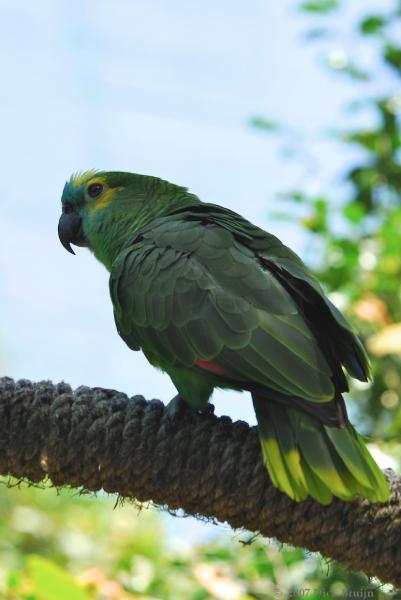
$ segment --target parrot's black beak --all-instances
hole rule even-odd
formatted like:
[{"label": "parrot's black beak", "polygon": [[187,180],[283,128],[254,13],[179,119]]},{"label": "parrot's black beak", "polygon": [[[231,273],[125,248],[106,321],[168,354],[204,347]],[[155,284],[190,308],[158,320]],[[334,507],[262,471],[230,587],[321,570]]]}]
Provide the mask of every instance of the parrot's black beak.
[{"label": "parrot's black beak", "polygon": [[64,248],[70,253],[75,254],[75,253],[71,246],[71,243],[81,246],[87,246],[88,244],[82,229],[82,221],[80,216],[75,212],[68,212],[61,215],[58,226],[58,233],[60,241]]}]

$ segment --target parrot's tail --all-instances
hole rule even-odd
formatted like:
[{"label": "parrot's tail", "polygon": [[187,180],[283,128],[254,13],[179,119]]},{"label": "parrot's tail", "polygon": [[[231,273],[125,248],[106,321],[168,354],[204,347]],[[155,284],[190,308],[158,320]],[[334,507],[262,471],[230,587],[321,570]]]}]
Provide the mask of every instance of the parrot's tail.
[{"label": "parrot's tail", "polygon": [[253,401],[258,422],[264,461],[273,484],[295,501],[301,501],[311,496],[320,503],[325,505],[330,503],[334,496],[349,501],[361,496],[373,502],[383,502],[389,499],[390,491],[388,482],[370,454],[362,438],[349,422],[339,427],[325,425],[316,418],[296,408],[281,405],[253,395]]}]

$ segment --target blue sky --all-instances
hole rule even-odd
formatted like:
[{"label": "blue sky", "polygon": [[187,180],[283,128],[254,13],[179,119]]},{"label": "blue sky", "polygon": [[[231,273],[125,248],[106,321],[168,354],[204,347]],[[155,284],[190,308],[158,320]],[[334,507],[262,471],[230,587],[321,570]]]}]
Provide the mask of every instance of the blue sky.
[{"label": "blue sky", "polygon": [[[278,151],[278,140],[248,126],[252,114],[266,115],[301,128],[312,138],[321,127],[340,122],[343,104],[353,90],[348,82],[327,74],[321,67],[322,55],[302,41],[305,19],[297,15],[292,2],[205,0],[201,3],[172,0],[63,1],[41,0],[30,2],[0,0],[1,21],[0,50],[4,59],[0,67],[2,90],[0,98],[2,142],[0,150],[3,176],[0,181],[0,262],[1,284],[0,307],[0,375],[40,379],[109,387],[166,401],[176,393],[170,381],[147,364],[141,354],[131,352],[116,334],[108,292],[108,274],[86,250],[78,250],[76,258],[66,253],[57,240],[57,228],[63,184],[73,171],[91,168],[127,170],[155,175],[187,186],[205,201],[223,204],[279,235],[289,246],[302,253],[305,240],[296,228],[268,223],[268,211],[279,206],[278,193],[297,183],[305,167],[284,160]],[[321,161],[307,181],[312,189],[318,189],[322,182],[335,176],[345,157],[320,138],[313,142]],[[216,393],[217,412],[254,422],[250,401],[245,394]],[[375,2],[356,2],[352,10],[363,10]],[[344,31],[351,15],[343,15]]]}]

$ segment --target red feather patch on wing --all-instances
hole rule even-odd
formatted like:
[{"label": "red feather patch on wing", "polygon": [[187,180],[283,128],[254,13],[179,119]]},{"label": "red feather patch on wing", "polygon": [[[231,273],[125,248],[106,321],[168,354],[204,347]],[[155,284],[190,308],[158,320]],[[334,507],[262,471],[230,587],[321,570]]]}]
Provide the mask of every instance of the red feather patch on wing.
[{"label": "red feather patch on wing", "polygon": [[227,371],[216,363],[210,362],[199,358],[195,361],[195,365],[202,369],[218,375],[221,375],[228,374]]}]

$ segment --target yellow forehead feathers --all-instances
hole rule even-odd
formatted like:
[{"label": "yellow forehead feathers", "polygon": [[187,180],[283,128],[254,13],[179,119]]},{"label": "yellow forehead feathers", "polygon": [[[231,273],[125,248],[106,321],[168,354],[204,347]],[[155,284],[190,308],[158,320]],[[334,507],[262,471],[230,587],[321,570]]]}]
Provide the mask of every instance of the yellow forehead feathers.
[{"label": "yellow forehead feathers", "polygon": [[72,187],[79,187],[84,184],[88,182],[89,182],[89,180],[95,177],[99,172],[100,171],[94,170],[89,170],[87,171],[83,171],[74,173],[71,177],[69,183]]}]

